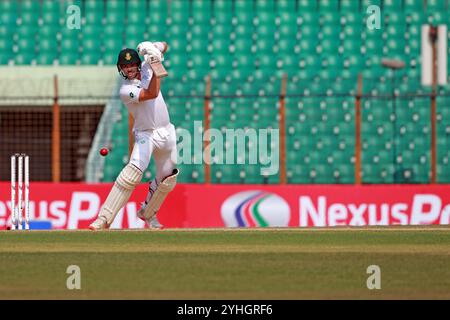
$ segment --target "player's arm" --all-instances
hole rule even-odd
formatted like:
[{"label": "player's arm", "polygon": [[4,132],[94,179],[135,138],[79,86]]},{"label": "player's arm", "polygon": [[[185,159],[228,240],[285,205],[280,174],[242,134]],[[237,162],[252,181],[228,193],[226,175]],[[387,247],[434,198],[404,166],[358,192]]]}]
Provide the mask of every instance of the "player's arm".
[{"label": "player's arm", "polygon": [[139,94],[139,102],[154,99],[158,97],[160,90],[160,79],[155,76],[152,76],[149,84],[147,88],[148,89],[142,88],[142,89]]},{"label": "player's arm", "polygon": [[[150,82],[147,88],[144,87],[141,91],[139,95],[139,101],[142,101],[154,99],[159,95],[160,89],[160,79],[154,76],[150,68],[147,68],[147,70],[142,70],[147,76],[147,72],[150,73],[149,75],[151,78]],[[147,60],[147,53],[146,46],[152,46],[161,52],[162,56],[168,49],[168,45],[167,42],[156,42],[154,43],[144,42],[138,45],[138,50],[141,54],[145,56]],[[146,65],[149,65],[149,61],[146,61]]]},{"label": "player's arm", "polygon": [[[145,56],[147,54],[153,55],[160,56],[160,53],[163,54],[167,51],[169,47],[167,43],[167,42],[162,41],[158,42],[154,42],[144,41],[145,42],[141,42],[137,47],[137,51],[141,56]],[[162,58],[161,61],[163,60]]]}]

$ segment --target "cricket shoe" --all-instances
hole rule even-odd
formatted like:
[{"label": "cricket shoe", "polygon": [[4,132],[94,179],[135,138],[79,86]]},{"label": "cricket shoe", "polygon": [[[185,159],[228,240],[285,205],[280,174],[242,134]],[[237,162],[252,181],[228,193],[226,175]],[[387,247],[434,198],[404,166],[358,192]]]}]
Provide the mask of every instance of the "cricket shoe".
[{"label": "cricket shoe", "polygon": [[106,219],[105,221],[102,217],[98,217],[96,220],[89,225],[88,229],[96,231],[99,230],[104,230],[109,229],[109,224],[108,226]]},{"label": "cricket shoe", "polygon": [[160,224],[156,216],[157,215],[155,215],[148,219],[146,219],[144,215],[145,209],[147,204],[144,202],[141,203],[141,207],[139,210],[137,214],[140,219],[146,222],[149,229],[161,229],[165,228]]}]

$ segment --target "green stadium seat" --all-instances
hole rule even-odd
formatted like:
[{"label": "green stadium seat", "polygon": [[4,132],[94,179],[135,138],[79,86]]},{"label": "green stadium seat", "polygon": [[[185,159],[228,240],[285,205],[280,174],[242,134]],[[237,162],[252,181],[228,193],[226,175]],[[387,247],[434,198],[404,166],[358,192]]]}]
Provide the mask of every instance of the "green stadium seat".
[{"label": "green stadium seat", "polygon": [[120,38],[122,38],[123,33],[125,29],[125,27],[121,25],[117,26],[113,25],[107,25],[102,28],[102,29],[105,39],[106,40],[110,40]]},{"label": "green stadium seat", "polygon": [[84,24],[92,25],[96,24],[97,25],[102,25],[103,23],[103,11],[87,11],[85,14],[85,20]]},{"label": "green stadium seat", "polygon": [[254,27],[251,25],[240,25],[235,28],[236,38],[237,39],[239,39],[246,38],[247,42],[251,44],[252,41],[250,40],[253,35],[254,31]]},{"label": "green stadium seat", "polygon": [[38,44],[39,46],[39,52],[43,52],[41,51],[48,52],[54,52],[56,55],[56,53],[58,49],[58,42],[53,38],[54,39],[49,38],[51,39],[41,39]]},{"label": "green stadium seat", "polygon": [[[35,58],[35,56],[34,52],[27,52],[25,53],[19,53],[15,54],[14,59],[15,64],[20,65],[27,65],[32,63]],[[34,47],[34,44],[30,46],[30,47]]]},{"label": "green stadium seat", "polygon": [[399,25],[391,24],[386,28],[386,34],[387,32],[386,38],[389,39],[395,38],[395,40],[400,41],[405,41],[405,40],[404,36],[407,31],[405,23],[403,23]]},{"label": "green stadium seat", "polygon": [[36,28],[28,25],[24,25],[19,27],[18,26],[16,33],[18,40],[27,40],[34,41],[36,38]]},{"label": "green stadium seat", "polygon": [[446,13],[438,12],[430,12],[428,16],[428,22],[435,25],[444,24],[446,24],[448,20],[447,21],[448,17]]},{"label": "green stadium seat", "polygon": [[140,25],[130,25],[130,24],[125,27],[125,34],[126,38],[134,38],[138,37],[138,36],[142,31],[142,26]]},{"label": "green stadium seat", "polygon": [[173,0],[171,3],[170,10],[173,12],[179,12],[183,11],[189,14],[190,12],[190,1],[178,0]]},{"label": "green stadium seat", "polygon": [[234,3],[234,13],[237,14],[240,12],[254,12],[254,5],[253,1],[239,0],[235,0]]},{"label": "green stadium seat", "polygon": [[402,40],[395,39],[391,39],[386,42],[386,45],[384,51],[389,57],[393,58],[397,56],[403,60],[405,60],[405,42]]},{"label": "green stadium seat", "polygon": [[96,12],[104,11],[104,3],[103,1],[91,0],[85,0],[84,3],[85,12],[88,13],[86,12],[98,11]]},{"label": "green stadium seat", "polygon": [[225,54],[229,52],[230,51],[231,41],[231,40],[227,38],[222,38],[224,39],[217,38],[219,39],[216,39],[212,42],[211,47],[212,52],[216,54],[216,55],[221,54]]},{"label": "green stadium seat", "polygon": [[[348,12],[343,14],[340,21],[342,27],[351,27],[352,31],[356,32],[359,37],[360,35],[359,31],[363,28],[366,28],[366,25],[365,25],[363,20],[360,19],[360,13]],[[355,34],[350,32],[345,34],[346,37],[349,37]]]},{"label": "green stadium seat", "polygon": [[194,24],[200,24],[205,25],[209,24],[210,21],[212,16],[212,3],[209,1],[197,0],[193,0],[192,3],[192,15]]},{"label": "green stadium seat", "polygon": [[241,181],[243,181],[246,175],[247,174],[243,175],[245,171],[245,167],[233,165],[221,165],[220,167],[218,166],[214,166],[218,168],[214,171],[216,172],[215,177],[219,183],[238,183]]},{"label": "green stadium seat", "polygon": [[317,3],[316,1],[306,0],[298,0],[298,11],[301,12],[312,12],[317,11]]},{"label": "green stadium seat", "polygon": [[401,11],[394,11],[396,12],[391,12],[385,15],[385,23],[389,26],[394,26],[400,28],[406,28],[406,15]]},{"label": "green stadium seat", "polygon": [[390,13],[397,13],[402,12],[403,8],[402,7],[402,3],[401,1],[393,0],[384,0],[383,5],[383,10]]},{"label": "green stadium seat", "polygon": [[284,22],[284,21],[280,24],[279,28],[279,32],[280,40],[290,40],[295,44],[296,40],[295,42],[298,33],[298,29],[296,24],[294,20],[294,23]]},{"label": "green stadium seat", "polygon": [[0,26],[7,28],[12,31],[16,26],[17,19],[18,15],[14,13],[0,12],[0,20],[1,24]]},{"label": "green stadium seat", "polygon": [[240,55],[251,54],[252,52],[252,46],[253,46],[252,42],[247,39],[249,38],[236,38],[236,40],[234,42],[234,48],[236,55]]},{"label": "green stadium seat", "polygon": [[172,12],[170,16],[170,20],[172,24],[177,25],[187,26],[188,25],[190,16],[188,12],[182,11],[174,11],[176,12]]},{"label": "green stadium seat", "polygon": [[174,38],[179,40],[182,39],[186,39],[186,35],[188,31],[188,25],[176,24],[172,24],[168,29],[168,35],[170,38]]},{"label": "green stadium seat", "polygon": [[100,52],[97,38],[91,37],[93,38],[88,37],[84,37],[81,44],[82,44],[83,52],[83,53],[88,52]]},{"label": "green stadium seat", "polygon": [[36,63],[40,65],[52,65],[57,59],[57,53],[54,51],[43,51],[37,56],[36,61]]},{"label": "green stadium seat", "polygon": [[97,51],[87,51],[89,52],[84,52],[81,57],[81,62],[82,64],[91,65],[97,65],[101,59],[102,57],[101,52]]},{"label": "green stadium seat", "polygon": [[276,8],[276,12],[279,14],[284,13],[295,14],[296,12],[296,1],[294,0],[277,0],[279,1],[275,1]]},{"label": "green stadium seat", "polygon": [[271,13],[275,12],[275,4],[274,0],[256,0],[255,3],[255,11],[258,16],[261,13],[266,13],[270,12]]},{"label": "green stadium seat", "polygon": [[319,11],[323,12],[334,13],[335,13],[339,11],[339,1],[337,0],[322,0],[318,2],[319,7]]},{"label": "green stadium seat", "polygon": [[42,15],[44,18],[44,14],[47,13],[54,15],[56,15],[58,18],[61,12],[60,2],[56,1],[43,1],[42,4]]},{"label": "green stadium seat", "polygon": [[302,184],[309,183],[309,171],[307,167],[303,165],[290,165],[287,167],[287,171],[288,183]]},{"label": "green stadium seat", "polygon": [[[67,7],[71,5],[76,5],[80,7],[81,9],[82,7],[82,0],[64,0],[64,3]],[[94,1],[96,0],[92,0]]]},{"label": "green stadium seat", "polygon": [[424,11],[424,1],[420,0],[404,0],[404,11],[407,12],[420,12]]},{"label": "green stadium seat", "polygon": [[216,23],[223,25],[230,25],[232,20],[233,14],[232,7],[233,3],[231,1],[227,0],[218,0],[213,2],[213,16]]},{"label": "green stadium seat", "polygon": [[362,168],[362,175],[361,173],[363,183],[369,184],[372,183],[376,184],[377,183],[381,183],[385,182],[385,181],[382,176],[382,169],[379,165],[367,164],[363,163]]},{"label": "green stadium seat", "polygon": [[106,11],[111,12],[125,12],[126,7],[126,3],[129,1],[123,0],[108,0],[110,1],[106,1]]},{"label": "green stadium seat", "polygon": [[17,45],[21,52],[26,53],[34,53],[36,50],[36,41],[34,35],[33,36],[27,37],[20,37],[17,42]]},{"label": "green stadium seat", "polygon": [[1,53],[8,52],[6,51],[12,52],[14,42],[12,37],[10,36],[6,36],[8,37],[4,37],[0,38],[0,46],[1,50],[0,51]]},{"label": "green stadium seat", "polygon": [[414,25],[419,26],[427,22],[427,17],[425,13],[421,11],[409,11],[411,12],[406,12],[406,19],[407,23],[411,26]]},{"label": "green stadium seat", "polygon": [[14,0],[5,0],[0,2],[0,12],[11,13],[17,13],[18,11],[18,1]]},{"label": "green stadium seat", "polygon": [[59,26],[49,25],[44,25],[40,27],[39,30],[38,37],[39,35],[39,40],[43,39],[47,39],[55,41],[56,38],[60,30]]},{"label": "green stadium seat", "polygon": [[212,17],[211,20],[212,24],[213,22],[222,25],[231,25],[233,17],[231,13],[229,12],[214,12]]},{"label": "green stadium seat", "polygon": [[240,171],[240,172],[243,176],[243,181],[244,179],[245,183],[252,184],[263,184],[268,182],[268,180],[261,172],[262,167],[258,165],[247,165],[249,166],[244,166]]},{"label": "green stadium seat", "polygon": [[[158,41],[165,38],[166,36],[166,30],[165,26],[159,26],[155,24],[150,23],[146,28],[147,33],[150,40],[155,41],[154,39],[156,39]],[[173,41],[169,42],[172,43],[172,42]]]},{"label": "green stadium seat", "polygon": [[36,27],[38,23],[40,13],[37,11],[38,12],[32,11],[28,12],[22,12],[20,16],[20,20],[22,25],[27,26],[34,26]]},{"label": "green stadium seat", "polygon": [[105,54],[111,54],[117,58],[118,51],[119,52],[122,48],[122,44],[123,42],[121,38],[110,38],[106,40],[105,39],[104,44]]},{"label": "green stadium seat", "polygon": [[113,165],[111,162],[111,165],[105,165],[103,172],[103,176],[102,181],[104,182],[115,181],[115,180],[120,173],[121,169],[122,170],[120,166],[121,165],[120,161],[118,164],[116,161],[116,165]]},{"label": "green stadium seat", "polygon": [[[267,55],[272,53],[274,52],[275,44],[275,40],[272,34],[268,36],[259,36],[256,40],[256,50],[258,54],[264,54],[267,58]],[[273,65],[273,59],[272,61],[271,66]]]},{"label": "green stadium seat", "polygon": [[381,8],[382,6],[382,0],[361,0],[361,10],[364,12],[366,12],[367,8],[372,5],[375,5]]},{"label": "green stadium seat", "polygon": [[427,12],[445,12],[447,9],[447,5],[446,1],[434,0],[427,0],[426,2],[426,6]]},{"label": "green stadium seat", "polygon": [[135,1],[137,2],[128,2],[127,20],[127,24],[138,24],[142,25],[142,23],[146,22],[148,17],[145,3],[144,3],[140,1]]},{"label": "green stadium seat", "polygon": [[297,60],[296,53],[296,42],[291,39],[280,39],[276,44],[274,48],[278,54],[280,58],[279,60],[288,57],[292,59],[293,60]]},{"label": "green stadium seat", "polygon": [[[102,56],[102,60],[105,65],[115,65],[117,62],[117,50],[116,52],[112,51],[105,51],[105,52]],[[119,46],[118,51],[120,48]]]},{"label": "green stadium seat", "polygon": [[[333,60],[334,61],[336,61],[337,57],[332,53],[338,52],[338,51],[340,47],[340,43],[339,39],[333,38],[329,38],[322,40],[322,41],[320,45],[320,51],[318,51],[322,54],[329,55],[329,58]],[[339,65],[342,66],[342,63]]]},{"label": "green stadium seat", "polygon": [[240,25],[247,26],[249,27],[255,25],[253,24],[254,18],[254,12],[252,11],[247,11],[243,10],[245,11],[235,11],[232,21],[232,24],[235,25]]},{"label": "green stadium seat", "polygon": [[269,17],[269,21],[262,21],[261,23],[261,16],[260,18],[260,22],[255,28],[255,32],[258,38],[260,36],[266,36],[264,37],[271,36],[273,37],[276,32],[277,28],[275,24],[274,19],[270,18]]},{"label": "green stadium seat", "polygon": [[148,21],[150,24],[150,26],[160,27],[165,29],[167,25],[168,19],[168,15],[167,8],[164,10],[158,11],[153,8],[149,11],[148,16]]},{"label": "green stadium seat", "polygon": [[353,184],[354,182],[354,170],[353,165],[339,165],[335,167],[333,167],[333,174],[335,178],[335,182],[341,184]]},{"label": "green stadium seat", "polygon": [[62,52],[59,56],[58,60],[60,65],[76,65],[79,59],[79,54],[76,52],[68,52],[66,53]]},{"label": "green stadium seat", "polygon": [[[299,49],[300,47],[300,52],[302,52],[302,54],[312,55],[317,53],[317,48],[319,43],[317,38],[310,37],[312,38],[305,38],[301,39],[298,43]],[[317,57],[312,57],[315,58]]]},{"label": "green stadium seat", "polygon": [[[209,41],[208,39],[210,32],[209,28],[205,28],[205,26],[204,25],[200,25],[196,24],[198,25],[193,25],[188,31],[188,37],[192,43],[193,40],[199,40],[204,41],[207,45]],[[213,37],[217,37],[222,38],[229,37],[229,33],[226,36],[224,32],[220,33],[219,29],[220,25],[217,25],[212,31]],[[231,31],[231,27],[230,25],[229,31],[230,33]]]},{"label": "green stadium seat", "polygon": [[[13,58],[12,52],[2,52],[0,55],[0,64],[5,65],[9,64],[10,62]],[[1,43],[1,39],[0,41]]]},{"label": "green stadium seat", "polygon": [[61,16],[60,11],[43,11],[42,16],[42,20],[44,25],[51,25],[58,26],[58,28],[61,24]]},{"label": "green stadium seat", "polygon": [[315,164],[313,163],[310,167],[309,174],[310,180],[312,183],[323,184],[327,184],[331,183],[332,180],[333,182],[333,171],[331,166],[323,164]]},{"label": "green stadium seat", "polygon": [[85,25],[83,28],[83,39],[88,38],[94,39],[98,39],[102,37],[103,32],[104,28],[100,25]]},{"label": "green stadium seat", "polygon": [[297,22],[299,25],[304,26],[314,27],[316,29],[314,30],[319,30],[320,26],[320,15],[318,12],[310,11],[304,11]]},{"label": "green stadium seat", "polygon": [[333,13],[329,12],[323,12],[321,15],[320,23],[322,27],[329,26],[333,26],[337,28],[340,26],[341,22],[341,17]]},{"label": "green stadium seat", "polygon": [[40,8],[40,2],[35,0],[22,0],[20,3],[20,9],[22,13],[27,12],[38,12],[39,14]]},{"label": "green stadium seat", "polygon": [[125,12],[123,11],[116,11],[118,12],[112,11],[108,11],[105,18],[106,19],[105,24],[108,25],[118,25],[124,23],[125,19]]}]

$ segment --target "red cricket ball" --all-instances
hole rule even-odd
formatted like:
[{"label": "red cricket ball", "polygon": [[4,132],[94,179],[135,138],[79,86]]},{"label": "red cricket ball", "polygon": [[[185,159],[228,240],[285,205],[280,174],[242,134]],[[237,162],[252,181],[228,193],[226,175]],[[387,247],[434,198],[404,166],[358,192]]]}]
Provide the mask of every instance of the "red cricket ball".
[{"label": "red cricket ball", "polygon": [[106,156],[108,153],[109,152],[107,148],[103,148],[100,150],[100,154],[103,156]]}]

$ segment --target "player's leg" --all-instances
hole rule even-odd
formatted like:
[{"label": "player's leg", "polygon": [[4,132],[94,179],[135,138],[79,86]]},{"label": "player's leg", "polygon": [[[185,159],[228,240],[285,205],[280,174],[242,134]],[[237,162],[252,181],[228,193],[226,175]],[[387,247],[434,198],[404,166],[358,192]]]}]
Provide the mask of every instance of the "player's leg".
[{"label": "player's leg", "polygon": [[156,167],[156,178],[152,180],[149,186],[149,191],[147,195],[146,200],[138,212],[138,216],[142,219],[146,221],[149,227],[159,227],[160,225],[156,217],[156,214],[168,193],[173,190],[176,184],[176,180],[178,173],[176,166],[177,153],[176,144],[176,136],[174,127],[172,125],[169,131],[169,135],[162,141],[158,141],[157,137],[154,140],[156,147],[153,153]]},{"label": "player's leg", "polygon": [[129,199],[134,189],[141,181],[143,172],[147,167],[149,163],[152,149],[151,137],[144,135],[137,135],[135,138],[135,143],[129,164],[121,171],[111,191],[101,209],[97,219],[89,226],[90,229],[95,230],[109,228],[120,209],[124,206]]},{"label": "player's leg", "polygon": [[[164,227],[159,223],[156,212],[159,208],[168,192],[172,190],[175,185],[176,181],[176,177],[178,174],[178,170],[175,169],[175,163],[170,160],[170,155],[168,158],[168,153],[155,152],[154,156],[156,167],[157,174],[155,179],[153,179],[150,185],[149,192],[146,199],[146,205],[150,202],[160,183],[158,182],[162,181],[166,184],[170,182],[174,186],[170,186],[169,190],[165,190],[164,198],[161,199],[159,204],[155,203],[158,207],[154,207],[155,213],[150,219],[145,219],[150,229],[151,228],[160,228]],[[161,187],[158,193],[161,193]],[[168,177],[168,180],[164,179]],[[173,151],[176,152],[176,150]]]}]

